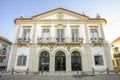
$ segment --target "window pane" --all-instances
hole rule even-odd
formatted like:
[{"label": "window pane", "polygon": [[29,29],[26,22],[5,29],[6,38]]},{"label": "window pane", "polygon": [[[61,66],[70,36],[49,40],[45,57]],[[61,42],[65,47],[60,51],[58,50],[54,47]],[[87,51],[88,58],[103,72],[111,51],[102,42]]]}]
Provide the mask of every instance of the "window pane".
[{"label": "window pane", "polygon": [[18,60],[17,65],[20,66],[25,66],[26,64],[26,56],[18,56]]},{"label": "window pane", "polygon": [[100,56],[94,56],[95,61],[95,65],[103,65],[103,60],[102,55],[98,55]]},{"label": "window pane", "polygon": [[72,29],[72,42],[78,42],[78,29]]},{"label": "window pane", "polygon": [[64,39],[64,30],[62,29],[58,29],[57,32],[57,41],[59,42],[63,42],[64,41],[63,37]]},{"label": "window pane", "polygon": [[23,56],[23,65],[26,65],[26,56]]},{"label": "window pane", "polygon": [[1,55],[0,58],[0,63],[3,63],[3,60]]},{"label": "window pane", "polygon": [[91,37],[93,37],[97,38],[98,36],[98,30],[96,29],[91,29]]},{"label": "window pane", "polygon": [[49,29],[43,29],[42,40],[42,42],[48,42],[49,41],[49,37],[50,33],[49,34]]},{"label": "window pane", "polygon": [[30,29],[24,29],[23,32],[23,38],[29,38],[30,36]]}]

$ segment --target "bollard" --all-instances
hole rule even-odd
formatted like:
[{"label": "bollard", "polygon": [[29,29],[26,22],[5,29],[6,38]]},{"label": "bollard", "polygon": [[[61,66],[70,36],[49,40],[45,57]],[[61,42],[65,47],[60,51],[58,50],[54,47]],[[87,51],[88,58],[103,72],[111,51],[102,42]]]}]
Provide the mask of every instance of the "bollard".
[{"label": "bollard", "polygon": [[42,65],[42,69],[41,73],[43,76],[43,69],[44,67]]},{"label": "bollard", "polygon": [[107,74],[109,74],[109,68],[107,66]]},{"label": "bollard", "polygon": [[43,74],[43,69],[41,72],[42,76]]},{"label": "bollard", "polygon": [[14,68],[12,68],[12,73],[10,74],[14,75]]},{"label": "bollard", "polygon": [[77,75],[79,75],[79,70],[77,70]]},{"label": "bollard", "polygon": [[93,76],[95,74],[94,69],[93,67],[92,70]]},{"label": "bollard", "polygon": [[27,76],[28,74],[29,69],[27,67],[26,74]]}]

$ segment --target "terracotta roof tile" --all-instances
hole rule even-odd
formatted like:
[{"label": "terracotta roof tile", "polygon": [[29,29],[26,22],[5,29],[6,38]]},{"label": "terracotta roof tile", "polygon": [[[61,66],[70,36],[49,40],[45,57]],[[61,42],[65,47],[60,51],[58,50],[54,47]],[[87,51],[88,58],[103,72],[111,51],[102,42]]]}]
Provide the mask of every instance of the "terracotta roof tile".
[{"label": "terracotta roof tile", "polygon": [[115,39],[111,44],[115,43],[116,42],[120,41],[120,37],[119,37]]}]

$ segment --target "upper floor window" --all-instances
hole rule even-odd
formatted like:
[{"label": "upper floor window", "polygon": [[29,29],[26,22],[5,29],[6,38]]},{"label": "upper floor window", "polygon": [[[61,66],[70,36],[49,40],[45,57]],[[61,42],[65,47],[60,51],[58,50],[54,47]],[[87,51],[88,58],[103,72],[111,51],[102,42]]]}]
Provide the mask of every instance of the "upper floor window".
[{"label": "upper floor window", "polygon": [[6,55],[7,47],[7,45],[3,44],[1,44],[0,49],[0,55]]},{"label": "upper floor window", "polygon": [[25,38],[30,38],[30,29],[23,29],[23,32],[22,37]]},{"label": "upper floor window", "polygon": [[48,42],[49,40],[50,34],[50,30],[48,29],[43,29],[42,32],[42,42]]},{"label": "upper floor window", "polygon": [[72,42],[78,42],[78,29],[72,29]]},{"label": "upper floor window", "polygon": [[0,63],[3,63],[3,60],[1,55],[0,58]]},{"label": "upper floor window", "polygon": [[98,30],[96,29],[91,29],[91,37],[94,38],[98,38]]},{"label": "upper floor window", "polygon": [[57,29],[57,42],[64,42],[64,29]]},{"label": "upper floor window", "polygon": [[115,53],[119,52],[119,48],[117,47],[114,48]]}]

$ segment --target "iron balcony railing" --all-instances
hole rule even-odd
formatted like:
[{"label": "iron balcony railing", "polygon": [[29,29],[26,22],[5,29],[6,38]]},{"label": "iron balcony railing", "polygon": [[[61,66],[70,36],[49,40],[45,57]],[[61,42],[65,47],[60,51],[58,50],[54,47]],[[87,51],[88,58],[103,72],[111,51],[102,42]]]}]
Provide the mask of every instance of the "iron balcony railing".
[{"label": "iron balcony railing", "polygon": [[120,58],[120,53],[115,54],[113,55],[115,59],[116,58]]},{"label": "iron balcony railing", "polygon": [[49,43],[51,39],[49,38],[39,38],[37,39],[38,43]]},{"label": "iron balcony railing", "polygon": [[83,43],[84,38],[83,40],[83,38],[78,38],[77,41],[73,41],[73,40],[74,39],[70,38],[72,40],[68,40],[68,38],[52,38],[48,37],[50,38],[39,38],[37,39],[38,43]]},{"label": "iron balcony railing", "polygon": [[102,38],[97,38],[93,37],[89,40],[91,40],[91,43],[103,43],[104,39]]},{"label": "iron balcony railing", "polygon": [[81,38],[72,38],[72,42],[77,43],[83,43],[83,40],[85,39]]},{"label": "iron balcony railing", "polygon": [[19,38],[17,39],[18,43],[29,43],[30,42],[30,38]]},{"label": "iron balcony railing", "polygon": [[65,38],[56,38],[57,42],[65,42]]}]

